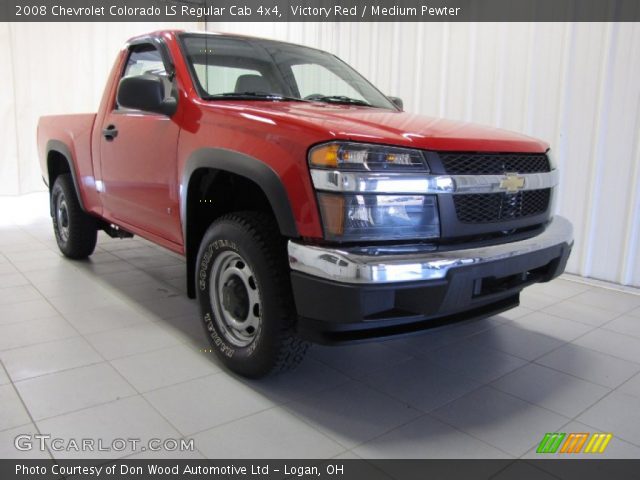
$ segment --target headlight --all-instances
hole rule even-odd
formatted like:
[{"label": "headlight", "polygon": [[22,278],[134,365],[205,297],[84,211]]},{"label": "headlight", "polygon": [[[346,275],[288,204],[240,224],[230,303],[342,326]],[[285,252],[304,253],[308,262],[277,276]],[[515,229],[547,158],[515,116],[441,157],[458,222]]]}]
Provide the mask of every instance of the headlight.
[{"label": "headlight", "polygon": [[422,195],[416,192],[424,189],[428,167],[421,151],[402,148],[347,142],[333,142],[314,147],[309,152],[309,162],[312,180],[317,191],[318,202],[326,239],[336,241],[418,240],[439,237],[440,229],[436,195]]},{"label": "headlight", "polygon": [[330,240],[354,241],[361,240],[387,240],[432,238],[439,236],[439,220],[435,196],[379,195],[345,195],[325,193],[319,193],[318,198],[325,231],[325,237]]},{"label": "headlight", "polygon": [[311,149],[309,153],[309,163],[312,168],[319,168],[372,171],[386,171],[390,170],[405,171],[427,171],[426,163],[421,151],[409,149],[367,144],[334,142],[317,146]]}]

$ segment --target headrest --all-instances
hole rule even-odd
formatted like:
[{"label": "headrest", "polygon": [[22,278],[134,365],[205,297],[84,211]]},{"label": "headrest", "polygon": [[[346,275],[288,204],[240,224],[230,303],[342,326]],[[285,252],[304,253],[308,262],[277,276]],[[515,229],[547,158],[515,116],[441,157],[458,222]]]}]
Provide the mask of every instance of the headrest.
[{"label": "headrest", "polygon": [[235,93],[252,92],[272,93],[270,84],[263,76],[259,75],[250,74],[246,74],[238,77],[235,87]]}]

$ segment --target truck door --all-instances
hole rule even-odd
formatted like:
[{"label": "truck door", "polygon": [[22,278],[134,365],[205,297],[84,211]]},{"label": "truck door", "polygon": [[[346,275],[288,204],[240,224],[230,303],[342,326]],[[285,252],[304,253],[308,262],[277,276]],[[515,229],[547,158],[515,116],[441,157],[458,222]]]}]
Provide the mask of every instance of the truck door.
[{"label": "truck door", "polygon": [[[112,110],[105,115],[101,130],[101,173],[103,185],[102,199],[105,215],[124,227],[130,225],[175,243],[182,243],[179,210],[179,198],[176,157],[179,128],[176,122],[166,115],[129,109],[119,106],[115,100]],[[151,43],[143,43],[130,46],[121,78],[135,75],[150,74],[159,76],[165,84],[165,96],[174,95],[173,79],[166,73],[171,70],[167,52],[161,52],[157,46]]]}]

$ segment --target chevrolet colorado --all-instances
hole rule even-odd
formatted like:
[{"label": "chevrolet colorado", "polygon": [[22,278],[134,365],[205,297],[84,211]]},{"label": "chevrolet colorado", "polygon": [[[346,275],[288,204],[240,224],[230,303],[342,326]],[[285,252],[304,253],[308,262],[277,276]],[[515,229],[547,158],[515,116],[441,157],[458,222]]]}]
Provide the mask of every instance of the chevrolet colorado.
[{"label": "chevrolet colorado", "polygon": [[228,368],[250,378],[298,365],[311,341],[332,344],[411,333],[456,320],[489,316],[518,305],[521,290],[532,283],[549,281],[563,272],[573,242],[570,222],[551,213],[558,175],[546,142],[498,129],[405,113],[400,99],[384,95],[350,67],[330,53],[287,43],[232,35],[161,31],[131,39],[116,58],[97,113],[41,117],[37,137],[43,178],[50,191],[50,206],[56,240],[65,257],[84,259],[94,252],[98,229],[116,238],[138,235],[185,256],[188,296],[197,299],[210,345]]}]

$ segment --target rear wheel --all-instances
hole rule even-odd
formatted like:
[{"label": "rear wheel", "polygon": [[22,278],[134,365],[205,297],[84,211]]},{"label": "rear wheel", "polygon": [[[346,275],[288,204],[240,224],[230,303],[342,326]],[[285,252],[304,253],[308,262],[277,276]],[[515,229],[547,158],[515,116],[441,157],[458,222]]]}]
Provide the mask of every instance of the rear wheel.
[{"label": "rear wheel", "polygon": [[296,315],[291,292],[285,244],[271,216],[256,212],[243,212],[226,215],[214,222],[206,232],[201,243],[197,260],[197,294],[203,320],[211,345],[216,354],[229,369],[244,376],[256,378],[274,372],[290,370],[300,363],[308,347],[308,343],[298,338],[294,333]]},{"label": "rear wheel", "polygon": [[51,201],[53,209],[53,224],[56,241],[61,252],[66,256],[73,259],[84,259],[93,253],[97,240],[97,228],[95,220],[89,215],[84,212],[80,206],[70,173],[57,176],[51,191]]}]

